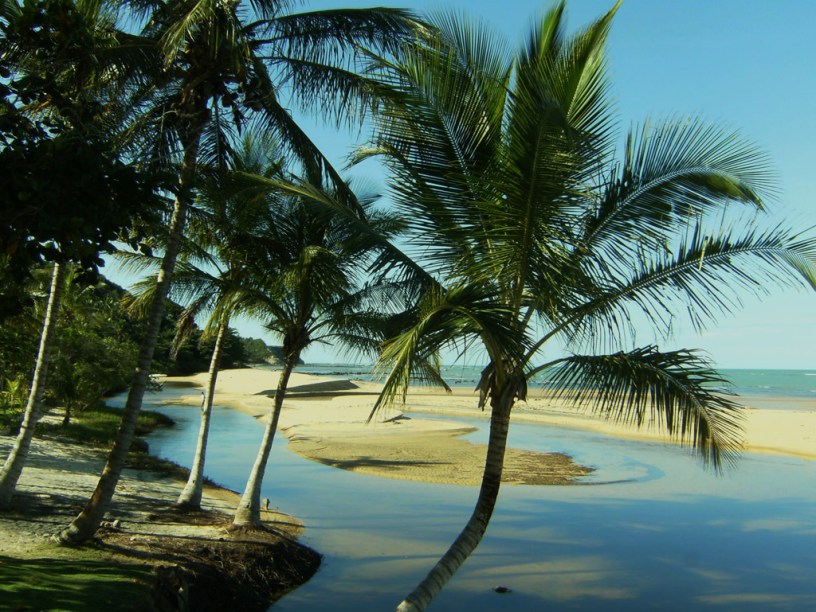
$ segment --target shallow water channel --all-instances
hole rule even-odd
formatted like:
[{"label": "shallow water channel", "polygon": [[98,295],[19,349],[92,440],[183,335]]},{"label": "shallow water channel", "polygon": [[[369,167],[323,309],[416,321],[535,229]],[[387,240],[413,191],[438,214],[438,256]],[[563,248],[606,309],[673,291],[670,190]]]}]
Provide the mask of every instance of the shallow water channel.
[{"label": "shallow water channel", "polygon": [[[434,603],[431,609],[480,611],[573,610],[793,610],[816,609],[816,462],[752,454],[743,455],[737,470],[720,478],[704,470],[686,450],[668,445],[619,439],[571,429],[516,423],[511,428],[511,446],[569,453],[580,463],[597,467],[585,486],[555,487],[504,486],[487,537]],[[426,484],[356,474],[315,463],[286,450],[286,438],[279,433],[267,469],[263,495],[282,510],[301,519],[307,525],[303,540],[324,555],[323,565],[313,580],[276,603],[275,611],[335,611],[390,610],[422,578],[460,530],[472,510],[477,488]],[[214,481],[241,492],[264,430],[254,419],[237,411],[215,407],[206,471]],[[147,438],[152,452],[188,466],[192,460],[200,412],[192,407],[155,406],[174,419],[178,427],[156,432]],[[474,441],[486,441],[486,421],[462,419],[482,429],[469,436]],[[158,403],[180,391],[171,389],[146,396],[146,403]],[[511,593],[495,594],[495,586],[506,586]]]}]

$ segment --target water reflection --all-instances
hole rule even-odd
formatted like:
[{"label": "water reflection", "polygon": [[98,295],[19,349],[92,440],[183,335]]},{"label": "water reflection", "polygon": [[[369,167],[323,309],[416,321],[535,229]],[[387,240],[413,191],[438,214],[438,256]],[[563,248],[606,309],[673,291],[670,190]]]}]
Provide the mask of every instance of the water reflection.
[{"label": "water reflection", "polygon": [[[481,546],[437,599],[434,610],[623,610],[660,608],[669,610],[806,609],[816,607],[816,462],[746,454],[737,471],[721,478],[703,471],[687,451],[673,446],[608,438],[590,432],[514,423],[510,442],[520,447],[568,452],[580,462],[598,467],[591,480],[615,483],[578,487],[504,486],[493,521]],[[279,601],[276,611],[389,609],[420,580],[462,527],[475,502],[476,488],[396,481],[342,471],[300,458],[286,450],[282,436],[273,448],[263,495],[307,523],[305,541],[325,555],[323,567],[311,582]],[[232,410],[215,408],[206,470],[212,480],[241,491],[263,432],[254,419]],[[191,461],[198,424],[198,409],[169,406],[160,408],[180,424],[175,430],[157,432],[148,438],[153,452],[187,465]],[[491,590],[500,584],[513,592],[500,595]],[[481,430],[471,435],[477,441],[486,434]]]}]

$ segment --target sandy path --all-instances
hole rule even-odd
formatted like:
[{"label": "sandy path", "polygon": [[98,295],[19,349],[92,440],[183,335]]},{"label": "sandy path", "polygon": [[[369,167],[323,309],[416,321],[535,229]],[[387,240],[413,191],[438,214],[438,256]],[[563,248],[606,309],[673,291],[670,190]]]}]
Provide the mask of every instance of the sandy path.
[{"label": "sandy path", "polygon": [[[306,582],[320,565],[320,555],[295,541],[304,528],[298,520],[273,510],[262,512],[264,530],[229,530],[233,509],[238,505],[237,493],[206,485],[200,511],[183,511],[173,505],[184,484],[178,479],[147,470],[125,469],[105,520],[88,547],[59,547],[50,537],[65,527],[81,510],[97,484],[106,453],[52,440],[35,439],[9,511],[0,512],[0,572],[10,583],[0,583],[0,609],[28,609],[29,592],[40,591],[46,602],[59,601],[59,609],[86,610],[107,608],[105,602],[98,600],[98,588],[111,596],[119,583],[134,598],[133,609],[180,610],[263,610],[289,590]],[[26,576],[31,567],[50,567],[55,573],[27,581]],[[0,436],[0,456],[6,457],[14,440],[9,436]],[[71,574],[80,576],[63,592],[61,585]],[[96,570],[105,566],[104,576]]]}]

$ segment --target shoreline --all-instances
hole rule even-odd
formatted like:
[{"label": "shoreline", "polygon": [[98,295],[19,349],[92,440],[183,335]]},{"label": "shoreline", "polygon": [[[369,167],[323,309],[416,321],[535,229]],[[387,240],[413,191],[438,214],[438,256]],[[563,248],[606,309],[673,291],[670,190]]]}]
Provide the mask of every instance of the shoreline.
[{"label": "shoreline", "polygon": [[[477,395],[468,388],[455,388],[451,394],[433,388],[415,387],[409,391],[405,405],[386,409],[369,424],[365,424],[381,385],[327,376],[300,373],[294,371],[279,422],[279,430],[286,435],[290,449],[307,458],[340,468],[385,477],[435,483],[479,485],[486,447],[460,439],[473,429],[455,420],[421,418],[423,414],[485,419],[489,415],[476,409]],[[743,451],[796,457],[805,460],[816,460],[816,410],[782,410],[757,407],[757,398],[738,397],[737,401],[750,403],[745,410]],[[531,392],[528,401],[518,403],[513,412],[512,421],[592,431],[605,435],[652,442],[676,443],[655,428],[645,427],[639,430],[609,421],[539,392]],[[215,404],[239,410],[263,420],[271,411],[278,373],[274,370],[246,368],[220,371],[216,388]],[[505,481],[512,484],[580,484],[580,477],[593,469],[575,464],[566,456],[508,448]],[[207,373],[191,376],[165,378],[167,382],[205,386]],[[189,395],[170,403],[200,405],[200,395]]]}]

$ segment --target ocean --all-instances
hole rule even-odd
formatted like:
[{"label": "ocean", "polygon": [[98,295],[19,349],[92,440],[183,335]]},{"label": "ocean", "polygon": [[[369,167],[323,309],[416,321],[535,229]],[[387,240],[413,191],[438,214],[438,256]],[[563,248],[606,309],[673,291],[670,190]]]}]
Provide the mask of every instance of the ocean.
[{"label": "ocean", "polygon": [[[732,391],[739,396],[754,397],[765,399],[780,398],[813,399],[816,403],[816,370],[752,369],[722,369],[721,374],[733,384]],[[297,367],[296,372],[339,377],[365,381],[377,380],[372,373],[371,366],[356,364],[308,364]],[[443,378],[453,387],[465,387],[474,388],[481,374],[482,366],[455,366],[443,366]],[[546,386],[546,379],[542,379],[537,382],[540,387]]]}]

